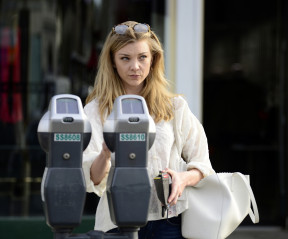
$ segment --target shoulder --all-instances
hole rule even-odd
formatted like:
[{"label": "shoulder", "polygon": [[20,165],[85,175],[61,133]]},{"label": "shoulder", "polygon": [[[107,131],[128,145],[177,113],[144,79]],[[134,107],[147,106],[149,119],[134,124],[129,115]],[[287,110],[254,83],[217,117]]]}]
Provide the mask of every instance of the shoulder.
[{"label": "shoulder", "polygon": [[191,122],[197,121],[197,122],[199,121],[195,115],[194,115],[189,106],[187,101],[186,100],[183,96],[177,96],[173,98],[174,114],[176,121],[180,122],[184,123],[182,122],[193,121]]},{"label": "shoulder", "polygon": [[94,98],[94,99],[87,103],[84,107],[85,108],[89,108],[93,107],[98,106],[99,102],[97,98]]},{"label": "shoulder", "polygon": [[184,98],[183,96],[179,95],[172,98],[173,105],[175,112],[180,111],[186,110],[189,109],[188,103],[187,102]]},{"label": "shoulder", "polygon": [[87,114],[85,115],[89,115],[93,114],[94,115],[99,112],[99,103],[97,99],[94,99],[88,103],[84,106],[84,112]]},{"label": "shoulder", "polygon": [[94,99],[92,100],[84,106],[84,111],[87,117],[90,122],[92,127],[94,127],[101,128],[102,122],[101,120],[99,108],[99,103],[97,99]]}]

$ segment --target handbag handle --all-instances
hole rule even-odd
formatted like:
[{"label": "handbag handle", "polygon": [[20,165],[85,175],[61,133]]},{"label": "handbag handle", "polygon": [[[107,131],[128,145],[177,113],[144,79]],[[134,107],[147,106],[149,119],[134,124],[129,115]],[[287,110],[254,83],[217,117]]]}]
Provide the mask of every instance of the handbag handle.
[{"label": "handbag handle", "polygon": [[245,178],[243,174],[236,172],[232,174],[238,175],[241,178],[245,184],[246,188],[248,191],[250,198],[250,200],[252,204],[253,212],[250,206],[249,210],[249,215],[251,219],[254,224],[259,222],[259,214],[257,204],[251,187],[249,183],[246,178]]}]

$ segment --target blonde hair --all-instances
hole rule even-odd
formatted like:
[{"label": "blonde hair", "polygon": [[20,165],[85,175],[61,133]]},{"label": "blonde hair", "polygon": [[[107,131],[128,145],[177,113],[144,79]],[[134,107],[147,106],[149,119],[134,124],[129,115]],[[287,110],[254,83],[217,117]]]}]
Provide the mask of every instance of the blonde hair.
[{"label": "blonde hair", "polygon": [[149,75],[145,78],[144,86],[140,94],[146,101],[149,111],[155,122],[158,122],[162,120],[169,121],[174,117],[173,111],[172,98],[176,95],[168,91],[168,82],[165,77],[164,72],[164,58],[163,49],[160,42],[155,33],[151,30],[146,33],[140,33],[136,32],[131,28],[138,22],[130,21],[122,23],[129,27],[124,35],[116,34],[111,31],[107,37],[100,56],[98,68],[93,90],[88,96],[86,100],[86,104],[96,98],[99,102],[99,109],[102,122],[103,122],[105,117],[111,113],[114,101],[119,96],[125,94],[121,78],[119,76],[114,66],[114,56],[116,52],[128,44],[131,43],[142,40],[146,40],[150,48],[152,56],[152,63]]}]

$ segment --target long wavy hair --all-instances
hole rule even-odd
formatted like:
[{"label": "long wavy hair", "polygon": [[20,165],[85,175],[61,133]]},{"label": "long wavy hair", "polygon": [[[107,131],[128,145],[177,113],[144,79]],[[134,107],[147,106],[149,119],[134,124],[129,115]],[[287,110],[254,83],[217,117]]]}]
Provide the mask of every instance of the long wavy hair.
[{"label": "long wavy hair", "polygon": [[146,33],[142,33],[134,32],[133,27],[138,22],[130,21],[122,23],[129,27],[124,35],[116,34],[112,31],[108,34],[100,56],[97,73],[93,89],[86,99],[86,104],[96,98],[99,103],[99,108],[101,120],[104,122],[105,117],[111,113],[114,101],[119,96],[125,94],[124,88],[121,80],[114,66],[114,57],[116,52],[128,44],[142,40],[146,40],[150,48],[152,56],[152,63],[150,71],[144,82],[144,86],[140,94],[146,101],[150,114],[156,123],[162,120],[167,121],[171,120],[174,116],[173,111],[172,98],[176,95],[168,90],[169,84],[164,74],[164,57],[162,45],[155,33],[151,30]]}]

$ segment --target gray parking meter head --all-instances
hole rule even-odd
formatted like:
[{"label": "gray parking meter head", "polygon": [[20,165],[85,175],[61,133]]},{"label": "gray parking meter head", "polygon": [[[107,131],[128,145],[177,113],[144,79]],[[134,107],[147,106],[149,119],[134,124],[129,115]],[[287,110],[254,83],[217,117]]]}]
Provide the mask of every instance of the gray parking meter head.
[{"label": "gray parking meter head", "polygon": [[146,150],[150,149],[154,142],[156,133],[156,129],[155,124],[152,118],[149,114],[149,111],[144,98],[140,96],[136,95],[122,95],[115,99],[114,105],[111,113],[108,117],[104,125],[104,139],[106,144],[111,152],[115,152],[116,148],[121,151],[122,150],[134,152],[131,148],[135,147],[139,148],[141,142],[147,145],[148,149],[142,148]]},{"label": "gray parking meter head", "polygon": [[82,165],[82,159],[83,151],[87,146],[91,137],[91,126],[84,112],[81,100],[78,96],[67,94],[53,96],[50,102],[49,108],[40,121],[38,127],[38,138],[41,146],[47,154],[46,166],[41,185],[41,193],[47,224],[56,231],[70,231],[81,223],[81,219],[84,207],[86,194],[86,188]]},{"label": "gray parking meter head", "polygon": [[[38,127],[38,139],[41,146],[44,151],[48,153],[50,146],[49,141],[49,137],[52,133],[55,137],[54,141],[83,141],[83,150],[87,147],[90,141],[91,135],[91,126],[83,109],[81,99],[77,96],[69,94],[63,94],[52,97],[50,102],[48,110],[43,116],[40,121]],[[80,134],[83,134],[83,138],[79,138]],[[58,133],[60,134],[53,134]]]}]

